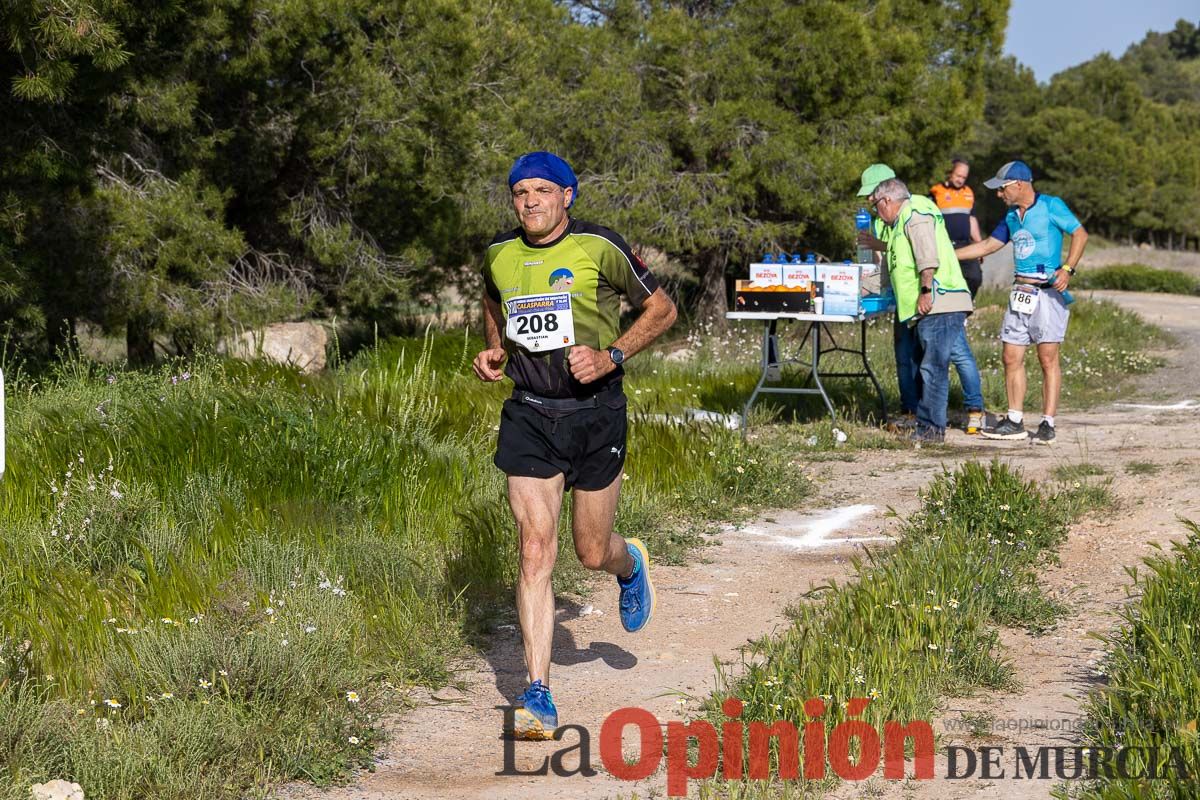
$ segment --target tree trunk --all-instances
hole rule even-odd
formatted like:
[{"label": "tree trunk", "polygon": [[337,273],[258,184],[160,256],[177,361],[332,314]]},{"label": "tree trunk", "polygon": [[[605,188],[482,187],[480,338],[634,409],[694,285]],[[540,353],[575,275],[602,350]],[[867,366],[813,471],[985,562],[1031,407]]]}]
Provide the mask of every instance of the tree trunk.
[{"label": "tree trunk", "polygon": [[699,262],[700,292],[698,314],[700,320],[711,323],[717,329],[724,330],[727,326],[725,314],[729,307],[725,275],[726,263],[726,254],[722,249],[703,250],[698,257]]},{"label": "tree trunk", "polygon": [[126,328],[127,361],[130,365],[138,367],[152,365],[155,359],[154,354],[154,346],[149,319],[145,316],[137,315],[127,319]]}]

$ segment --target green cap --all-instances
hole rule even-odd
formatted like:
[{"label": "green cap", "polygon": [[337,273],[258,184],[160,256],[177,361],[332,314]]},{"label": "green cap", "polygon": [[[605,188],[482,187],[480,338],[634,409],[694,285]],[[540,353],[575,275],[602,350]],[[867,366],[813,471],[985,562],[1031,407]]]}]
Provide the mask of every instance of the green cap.
[{"label": "green cap", "polygon": [[896,178],[894,170],[886,164],[876,163],[869,166],[864,170],[861,176],[861,180],[862,184],[857,194],[859,196],[865,196],[870,195],[881,182],[891,179]]}]

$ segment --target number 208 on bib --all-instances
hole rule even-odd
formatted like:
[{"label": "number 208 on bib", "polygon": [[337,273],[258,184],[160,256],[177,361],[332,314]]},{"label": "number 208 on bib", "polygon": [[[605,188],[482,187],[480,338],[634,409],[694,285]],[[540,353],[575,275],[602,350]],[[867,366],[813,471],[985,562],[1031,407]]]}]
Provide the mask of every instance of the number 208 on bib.
[{"label": "number 208 on bib", "polygon": [[544,352],[569,346],[575,344],[571,298],[569,292],[515,297],[506,301],[507,311],[506,335],[512,341],[531,352]]}]

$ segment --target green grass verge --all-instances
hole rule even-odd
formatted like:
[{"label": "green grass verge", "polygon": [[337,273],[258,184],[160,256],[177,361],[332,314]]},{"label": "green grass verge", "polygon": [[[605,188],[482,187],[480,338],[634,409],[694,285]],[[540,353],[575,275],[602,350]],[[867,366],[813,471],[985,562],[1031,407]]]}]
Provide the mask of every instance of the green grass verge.
[{"label": "green grass verge", "polygon": [[1083,269],[1072,281],[1072,288],[1085,289],[1101,289],[1193,295],[1200,295],[1200,280],[1189,274],[1167,269],[1155,268],[1140,264],[1121,264],[1093,269]]},{"label": "green grass verge", "polygon": [[[491,462],[504,387],[485,386],[467,374],[476,343],[459,334],[388,343],[325,375],[307,377],[271,366],[209,361],[143,373],[113,373],[77,360],[49,374],[9,385],[9,469],[0,487],[0,730],[0,798],[27,799],[30,783],[60,777],[80,781],[90,798],[228,798],[264,795],[278,781],[296,777],[326,784],[354,765],[370,766],[380,713],[403,708],[405,686],[451,681],[450,664],[488,626],[511,615],[517,543],[501,475]],[[743,443],[735,430],[675,422],[684,402],[635,410],[617,531],[644,537],[658,561],[679,562],[707,527],[768,505],[793,506],[809,492],[800,454],[773,439]],[[586,589],[564,524],[557,587],[561,592]],[[681,389],[715,392],[715,372],[692,369]],[[808,450],[833,446],[827,435]]]},{"label": "green grass verge", "polygon": [[[1200,526],[1188,521],[1189,538],[1172,546],[1172,552],[1144,560],[1145,569],[1128,568],[1134,583],[1131,593],[1139,599],[1122,609],[1123,627],[1104,641],[1110,649],[1103,667],[1108,683],[1092,693],[1088,706],[1088,727],[1084,744],[1113,759],[1119,748],[1129,750],[1126,775],[1148,775],[1149,748],[1158,747],[1155,772],[1162,777],[1155,780],[1103,776],[1085,785],[1069,787],[1068,796],[1077,800],[1103,800],[1195,797],[1200,766],[1200,737],[1196,728],[1200,702],[1200,568]],[[1182,777],[1170,764],[1170,748],[1179,748],[1191,777]]]},{"label": "green grass verge", "polygon": [[[943,695],[963,693],[975,687],[1010,688],[1013,671],[999,650],[997,625],[1016,626],[1039,632],[1051,626],[1064,609],[1039,591],[1038,571],[1056,560],[1056,548],[1065,538],[1068,522],[1111,501],[1106,484],[1073,485],[1052,496],[1000,461],[987,465],[970,462],[936,479],[924,495],[922,509],[906,521],[897,546],[885,553],[856,560],[854,581],[813,591],[813,601],[794,608],[792,626],[781,635],[757,641],[747,650],[747,666],[738,677],[725,676],[724,685],[705,704],[711,720],[720,721],[720,703],[732,695],[746,703],[742,720],[806,722],[804,701],[821,696],[828,708],[823,718],[827,732],[846,718],[846,702],[855,696],[873,699],[862,718],[879,731],[886,720],[929,719]],[[780,796],[779,791],[819,793],[828,784],[800,783],[716,782],[707,786],[707,796],[759,798]]]},{"label": "green grass verge", "polygon": [[[9,366],[9,471],[0,486],[0,721],[0,800],[24,800],[30,783],[60,776],[82,781],[90,798],[229,798],[260,795],[282,779],[330,782],[354,765],[368,765],[378,738],[378,714],[402,708],[404,686],[452,681],[449,663],[495,622],[510,620],[517,547],[500,475],[490,463],[504,387],[483,385],[467,374],[479,340],[453,334],[385,343],[322,375],[305,377],[287,369],[208,360],[141,373],[113,371],[76,359],[34,379]],[[794,506],[811,490],[802,468],[812,461],[852,457],[856,448],[901,446],[897,440],[865,425],[843,424],[849,441],[837,443],[818,400],[757,409],[749,442],[722,426],[680,423],[690,409],[737,413],[756,380],[761,327],[739,325],[725,332],[697,330],[687,343],[692,358],[679,362],[651,352],[632,360],[626,384],[632,413],[627,478],[617,519],[618,533],[643,536],[661,563],[680,563],[711,526],[772,506]],[[1096,326],[1079,384],[1089,397],[1119,382],[1127,361],[1129,333],[1136,320],[1106,304],[1079,304]],[[831,381],[840,411],[851,420],[869,418],[874,401],[861,382]],[[870,325],[871,356],[895,408],[890,324]],[[587,590],[563,525],[556,585],[560,592]],[[995,324],[971,323],[975,337],[994,336]]]}]

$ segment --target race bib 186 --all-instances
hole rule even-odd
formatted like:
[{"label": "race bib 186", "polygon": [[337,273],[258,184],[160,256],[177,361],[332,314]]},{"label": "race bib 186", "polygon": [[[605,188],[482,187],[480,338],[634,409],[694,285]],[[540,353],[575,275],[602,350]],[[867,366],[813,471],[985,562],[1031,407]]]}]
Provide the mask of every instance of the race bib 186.
[{"label": "race bib 186", "polygon": [[532,352],[544,352],[569,346],[575,343],[570,293],[563,293],[519,296],[506,301],[507,315],[506,334],[508,339]]},{"label": "race bib 186", "polygon": [[1010,295],[1010,309],[1014,312],[1024,314],[1032,314],[1038,305],[1040,294],[1039,289],[1035,286],[1018,284],[1013,286]]}]

